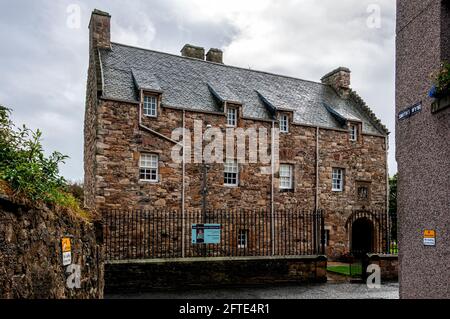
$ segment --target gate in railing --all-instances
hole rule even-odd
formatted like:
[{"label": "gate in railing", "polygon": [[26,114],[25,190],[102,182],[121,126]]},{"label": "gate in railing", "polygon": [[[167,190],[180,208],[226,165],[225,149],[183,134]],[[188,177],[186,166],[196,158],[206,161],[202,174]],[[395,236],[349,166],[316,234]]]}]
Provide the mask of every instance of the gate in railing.
[{"label": "gate in railing", "polygon": [[388,213],[384,210],[373,210],[369,211],[365,210],[359,210],[353,212],[347,220],[346,226],[349,237],[350,249],[349,272],[351,277],[359,277],[365,279],[367,275],[366,271],[368,264],[367,254],[398,254],[397,241],[397,218],[396,214]]},{"label": "gate in railing", "polygon": [[114,260],[196,257],[268,256],[311,255],[324,253],[324,214],[322,210],[316,211],[286,210],[273,212],[265,210],[240,210],[188,211],[184,213],[177,211],[155,210],[151,211],[135,210],[128,211],[114,210],[104,211],[104,242],[106,249],[106,260]]},{"label": "gate in railing", "polygon": [[353,255],[356,256],[364,255],[368,253],[397,254],[397,243],[396,239],[397,223],[397,219],[395,214],[390,214],[383,210],[378,211],[374,210],[369,211],[363,210],[359,210],[353,212],[347,220],[346,226],[350,242],[350,250]]}]

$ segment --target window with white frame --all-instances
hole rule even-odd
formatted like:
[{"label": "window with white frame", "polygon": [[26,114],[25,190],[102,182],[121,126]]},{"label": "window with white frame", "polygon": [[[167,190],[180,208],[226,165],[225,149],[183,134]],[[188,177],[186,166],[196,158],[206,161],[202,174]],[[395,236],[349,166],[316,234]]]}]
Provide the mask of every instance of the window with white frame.
[{"label": "window with white frame", "polygon": [[293,187],[293,165],[281,164],[279,173],[280,179],[280,189],[292,189]]},{"label": "window with white frame", "polygon": [[237,161],[233,160],[226,160],[225,164],[224,165],[224,185],[233,186],[237,186],[238,184],[238,165]]},{"label": "window with white frame", "polygon": [[357,141],[358,139],[358,126],[355,124],[351,124],[350,127],[349,131],[350,135],[350,141]]},{"label": "window with white frame", "polygon": [[236,126],[237,124],[237,109],[235,108],[227,108],[227,125],[232,126]]},{"label": "window with white frame", "polygon": [[155,154],[141,154],[140,159],[140,180],[143,181],[157,182],[158,180],[158,172],[159,160],[159,156]]},{"label": "window with white frame", "polygon": [[280,128],[280,132],[284,133],[288,133],[289,131],[289,119],[288,115],[284,114],[283,113],[280,117],[279,124]]},{"label": "window with white frame", "polygon": [[244,230],[240,229],[238,233],[238,248],[242,249],[247,248],[248,244],[248,230]]},{"label": "window with white frame", "polygon": [[344,174],[343,169],[339,168],[333,168],[332,171],[332,191],[340,192],[343,191],[343,182]]},{"label": "window with white frame", "polygon": [[145,116],[156,117],[157,115],[157,98],[156,96],[152,96],[148,95],[150,96],[144,96],[144,98],[143,111]]}]

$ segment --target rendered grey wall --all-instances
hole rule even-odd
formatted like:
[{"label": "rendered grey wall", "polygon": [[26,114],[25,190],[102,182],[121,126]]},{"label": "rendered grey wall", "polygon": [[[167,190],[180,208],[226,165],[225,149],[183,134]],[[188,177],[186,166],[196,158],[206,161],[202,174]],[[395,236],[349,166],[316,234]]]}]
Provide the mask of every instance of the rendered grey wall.
[{"label": "rendered grey wall", "polygon": [[[427,96],[432,84],[430,74],[438,69],[442,59],[449,57],[448,3],[445,7],[440,0],[425,1],[421,0],[397,0],[396,113],[421,101],[423,108],[419,114],[396,122],[396,155],[399,173],[398,200],[399,228],[400,298],[450,298],[450,107],[434,114],[430,113],[433,100]],[[422,234],[424,229],[435,229],[437,233],[437,242],[435,247],[424,247]]]}]

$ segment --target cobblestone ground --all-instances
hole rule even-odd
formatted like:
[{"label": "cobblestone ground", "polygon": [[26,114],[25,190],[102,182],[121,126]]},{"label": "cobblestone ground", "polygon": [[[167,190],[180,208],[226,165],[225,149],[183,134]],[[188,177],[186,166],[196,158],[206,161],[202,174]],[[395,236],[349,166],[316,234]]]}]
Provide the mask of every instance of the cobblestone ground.
[{"label": "cobblestone ground", "polygon": [[167,292],[157,292],[137,294],[130,294],[108,295],[105,298],[155,299],[270,299],[366,299],[399,299],[399,287],[398,283],[383,283],[380,289],[369,289],[366,284],[354,283],[344,283],[333,283],[319,284],[300,286],[289,286],[246,288],[210,289]]}]

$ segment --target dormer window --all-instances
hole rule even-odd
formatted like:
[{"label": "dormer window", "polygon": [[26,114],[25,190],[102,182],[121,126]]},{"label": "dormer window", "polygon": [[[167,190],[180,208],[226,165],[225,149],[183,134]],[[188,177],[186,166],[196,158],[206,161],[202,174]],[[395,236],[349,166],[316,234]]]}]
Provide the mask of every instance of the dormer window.
[{"label": "dormer window", "polygon": [[280,132],[284,133],[288,133],[289,131],[289,119],[288,115],[284,114],[283,113],[280,117],[279,124]]},{"label": "dormer window", "polygon": [[145,116],[153,117],[157,117],[157,98],[156,96],[146,95],[145,97],[144,95],[143,111]]},{"label": "dormer window", "polygon": [[235,108],[227,108],[227,125],[235,127],[237,124],[237,109]]},{"label": "dormer window", "polygon": [[358,139],[358,125],[356,124],[350,124],[349,129],[349,135],[350,141],[356,142]]}]

